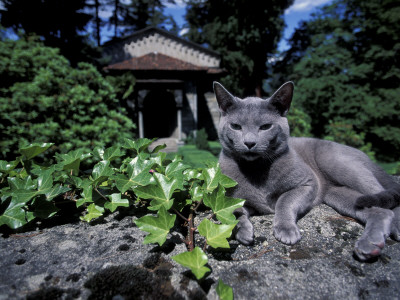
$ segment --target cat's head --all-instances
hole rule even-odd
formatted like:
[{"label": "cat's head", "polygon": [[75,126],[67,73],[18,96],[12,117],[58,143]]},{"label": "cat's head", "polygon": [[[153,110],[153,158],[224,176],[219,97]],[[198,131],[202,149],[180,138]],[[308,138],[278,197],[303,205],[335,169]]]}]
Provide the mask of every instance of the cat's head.
[{"label": "cat's head", "polygon": [[292,99],[294,86],[292,82],[288,82],[283,85],[268,99],[263,99],[255,97],[249,97],[244,99],[240,99],[234,96],[225,89],[221,84],[214,82],[214,91],[217,99],[221,114],[218,132],[219,138],[225,153],[237,159],[251,161],[262,159],[272,160],[287,150],[287,140],[289,136],[289,127],[286,115],[289,110]]}]

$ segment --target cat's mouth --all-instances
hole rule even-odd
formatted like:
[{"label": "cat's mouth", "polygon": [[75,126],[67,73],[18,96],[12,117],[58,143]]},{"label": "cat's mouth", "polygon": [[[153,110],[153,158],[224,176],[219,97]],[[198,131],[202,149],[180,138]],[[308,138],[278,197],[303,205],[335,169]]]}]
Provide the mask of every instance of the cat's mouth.
[{"label": "cat's mouth", "polygon": [[260,157],[260,155],[258,153],[249,151],[248,152],[244,152],[242,155],[243,158],[247,160],[254,160]]}]

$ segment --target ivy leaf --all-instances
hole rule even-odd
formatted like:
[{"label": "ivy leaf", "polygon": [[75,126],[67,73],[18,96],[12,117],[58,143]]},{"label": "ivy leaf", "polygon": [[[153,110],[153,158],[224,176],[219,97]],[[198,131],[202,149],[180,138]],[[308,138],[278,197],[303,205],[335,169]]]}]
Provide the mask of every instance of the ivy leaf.
[{"label": "ivy leaf", "polygon": [[159,144],[161,145],[157,145],[151,152],[153,154],[157,153],[161,150],[166,148],[168,146],[165,144]]},{"label": "ivy leaf", "polygon": [[25,205],[25,203],[21,203],[17,201],[12,201],[15,199],[12,199],[9,205],[5,210],[3,214],[0,217],[0,226],[4,224],[8,226],[9,228],[14,229],[21,227],[27,223],[25,210],[23,208]]},{"label": "ivy leaf", "polygon": [[65,154],[58,154],[56,155],[57,159],[59,165],[62,166],[62,170],[68,171],[72,170],[72,171],[74,175],[78,175],[79,173],[80,163],[84,160],[92,156],[91,155],[90,153],[83,153],[84,151],[83,149],[79,149]]},{"label": "ivy leaf", "polygon": [[113,174],[113,170],[109,167],[110,163],[109,161],[101,161],[95,165],[92,172],[93,181],[92,184],[95,185],[99,184],[105,181]]},{"label": "ivy leaf", "polygon": [[104,160],[111,161],[124,155],[124,154],[121,150],[119,146],[115,145],[117,146],[113,146],[106,149],[104,151],[102,159]]},{"label": "ivy leaf", "polygon": [[67,192],[67,191],[72,190],[68,187],[59,185],[55,185],[45,194],[47,201],[50,201],[56,197]]},{"label": "ivy leaf", "polygon": [[9,163],[9,162],[2,160],[0,160],[0,172],[3,173],[7,173],[11,172],[18,164],[20,162],[17,160],[14,161]]},{"label": "ivy leaf", "polygon": [[182,159],[177,156],[176,156],[170,164],[166,167],[165,172],[166,177],[171,178],[179,174],[183,175],[183,171],[189,168],[189,166],[182,163]]},{"label": "ivy leaf", "polygon": [[127,169],[128,177],[122,174],[118,174],[112,178],[115,180],[116,186],[121,193],[125,193],[127,190],[133,186],[145,186],[150,184],[152,180],[152,176],[149,172],[153,164],[153,162],[149,160],[142,160],[139,156],[134,159],[128,164]]},{"label": "ivy leaf", "polygon": [[31,190],[36,188],[37,182],[33,180],[32,180],[31,176],[29,176],[23,179],[22,179],[14,177],[8,177],[7,180],[10,187],[12,191],[21,190]]},{"label": "ivy leaf", "polygon": [[205,267],[208,261],[207,255],[198,247],[196,247],[190,252],[186,252],[176,255],[171,258],[175,260],[175,261],[185,267],[189,268],[196,277],[199,280],[204,277],[205,274],[211,270],[207,267]]},{"label": "ivy leaf", "polygon": [[104,206],[106,208],[113,212],[119,207],[129,207],[129,200],[127,199],[122,199],[120,193],[115,193],[113,194],[108,196],[111,202],[106,202]]},{"label": "ivy leaf", "polygon": [[214,166],[207,168],[204,169],[202,173],[204,178],[205,184],[205,189],[207,192],[211,192],[215,190],[218,186],[219,184],[224,187],[227,188],[236,186],[237,184],[234,180],[223,174],[222,173],[220,168],[218,165],[214,165]]},{"label": "ivy leaf", "polygon": [[138,197],[145,199],[152,199],[149,209],[154,210],[158,210],[162,206],[168,210],[172,207],[173,203],[172,195],[178,186],[178,181],[175,179],[168,180],[167,177],[159,173],[155,173],[153,174],[155,181],[156,185],[140,186],[134,189],[134,191]]},{"label": "ivy leaf", "polygon": [[216,291],[218,295],[220,300],[233,300],[234,298],[233,291],[232,287],[231,287],[223,282],[221,279],[219,279],[218,284],[216,288]]},{"label": "ivy leaf", "polygon": [[37,194],[45,194],[50,192],[53,186],[53,178],[52,174],[53,170],[49,170],[42,172],[40,176],[38,178],[38,189]]},{"label": "ivy leaf", "polygon": [[199,233],[205,237],[209,245],[214,248],[229,248],[229,244],[227,240],[231,235],[234,227],[236,226],[237,222],[233,224],[227,225],[223,224],[219,225],[214,223],[207,219],[205,219],[199,224],[198,229]]},{"label": "ivy leaf", "polygon": [[173,161],[169,164],[168,165],[165,170],[165,176],[169,179],[174,178],[178,181],[178,185],[179,189],[183,189],[184,178],[183,171],[189,168],[189,166],[182,163],[182,159],[176,156]]},{"label": "ivy leaf", "polygon": [[233,198],[225,196],[225,192],[224,188],[220,186],[219,188],[215,190],[210,194],[205,194],[203,199],[203,203],[207,206],[212,209],[213,212],[216,216],[218,220],[225,224],[232,224],[236,222],[236,218],[233,214],[234,210],[243,206],[245,202],[243,199]]},{"label": "ivy leaf", "polygon": [[51,201],[47,201],[41,197],[39,197],[35,199],[33,204],[35,208],[34,212],[34,216],[36,217],[43,218],[41,219],[49,218],[55,215],[59,210]]},{"label": "ivy leaf", "polygon": [[204,192],[201,186],[196,183],[195,183],[189,191],[190,196],[191,194],[191,199],[195,201],[201,201],[201,198],[202,200],[204,196]]},{"label": "ivy leaf", "polygon": [[195,169],[187,169],[189,170],[185,170],[183,174],[184,174],[184,176],[185,180],[189,181],[195,179],[203,180],[203,176],[201,172]]},{"label": "ivy leaf", "polygon": [[55,144],[53,143],[43,143],[41,144],[35,143],[23,148],[20,148],[20,152],[25,158],[27,160],[31,159],[36,156],[42,153]]},{"label": "ivy leaf", "polygon": [[156,140],[154,139],[151,140],[146,138],[142,138],[135,141],[134,140],[126,139],[124,140],[124,144],[121,146],[127,149],[135,150],[138,154],[143,151],[148,149],[148,148],[152,142]]},{"label": "ivy leaf", "polygon": [[138,228],[149,233],[150,234],[146,236],[144,240],[144,244],[153,243],[158,243],[161,247],[166,240],[167,235],[170,231],[170,230],[174,225],[176,217],[176,214],[170,215],[167,211],[162,205],[158,212],[157,217],[151,216],[150,215],[144,216],[134,221]]},{"label": "ivy leaf", "polygon": [[88,222],[103,215],[105,209],[93,203],[89,205],[87,209],[87,214],[79,219]]},{"label": "ivy leaf", "polygon": [[89,182],[89,185],[87,181],[86,180],[86,184],[83,188],[81,195],[82,198],[78,199],[76,203],[76,206],[79,207],[85,203],[88,203],[93,202],[93,197],[92,199],[93,191],[93,187]]}]

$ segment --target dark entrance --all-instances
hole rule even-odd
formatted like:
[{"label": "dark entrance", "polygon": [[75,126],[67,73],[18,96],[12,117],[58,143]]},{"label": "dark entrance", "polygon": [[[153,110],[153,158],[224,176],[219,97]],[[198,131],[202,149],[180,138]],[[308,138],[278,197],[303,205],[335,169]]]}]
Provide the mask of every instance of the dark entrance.
[{"label": "dark entrance", "polygon": [[177,126],[177,112],[175,99],[173,94],[164,90],[151,90],[147,95],[144,100],[143,113],[144,136],[147,138],[157,138],[170,137],[174,132]]}]

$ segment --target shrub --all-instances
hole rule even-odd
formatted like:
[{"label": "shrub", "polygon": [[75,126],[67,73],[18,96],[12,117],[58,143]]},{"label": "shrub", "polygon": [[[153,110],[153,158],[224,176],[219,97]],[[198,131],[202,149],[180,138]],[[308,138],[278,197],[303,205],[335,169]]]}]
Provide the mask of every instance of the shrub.
[{"label": "shrub", "polygon": [[362,133],[357,133],[351,124],[347,121],[338,121],[334,122],[330,121],[328,126],[326,127],[326,131],[328,134],[325,139],[334,141],[359,149],[368,155],[371,159],[375,161],[375,153],[371,149],[371,144],[365,142],[365,133],[361,132]]},{"label": "shrub", "polygon": [[0,130],[2,134],[0,139],[1,157],[8,159],[16,157],[18,149],[27,144],[35,142],[53,142],[57,145],[58,151],[64,153],[75,148],[82,148],[86,151],[96,146],[109,146],[133,136],[132,132],[135,126],[120,106],[112,86],[93,66],[87,63],[79,63],[76,69],[72,68],[66,59],[58,53],[58,49],[46,47],[35,37],[25,37],[16,41],[10,40],[0,40]]}]

